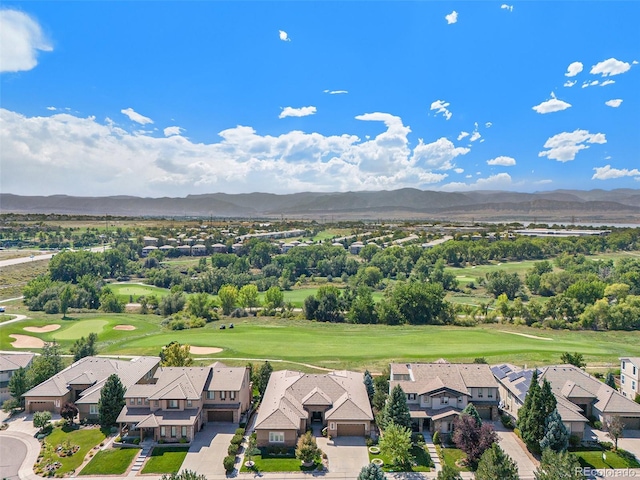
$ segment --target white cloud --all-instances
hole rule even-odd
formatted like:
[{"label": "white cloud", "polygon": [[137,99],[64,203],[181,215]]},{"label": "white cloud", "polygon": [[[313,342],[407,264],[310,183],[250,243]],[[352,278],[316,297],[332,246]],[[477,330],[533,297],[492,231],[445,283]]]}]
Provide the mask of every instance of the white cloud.
[{"label": "white cloud", "polygon": [[598,167],[594,168],[595,172],[591,179],[606,180],[620,178],[628,176],[640,177],[640,170],[636,169],[628,170],[630,169],[619,169],[613,168],[609,165],[602,167]]},{"label": "white cloud", "polygon": [[457,21],[458,13],[454,10],[449,14],[445,16],[445,18],[448,24],[455,24]]},{"label": "white cloud", "polygon": [[478,124],[476,121],[474,124],[474,130],[471,135],[470,140],[472,142],[474,142],[482,137],[478,130]]},{"label": "white cloud", "polygon": [[52,111],[56,111],[57,109],[57,108],[53,106],[50,106],[46,107],[46,109]]},{"label": "white cloud", "polygon": [[430,110],[436,110],[436,114],[442,114],[448,121],[452,117],[452,113],[447,109],[451,104],[442,100],[433,101],[430,107]]},{"label": "white cloud", "polygon": [[181,127],[177,126],[170,126],[172,127],[168,127],[164,128],[163,132],[166,137],[167,137],[175,135],[180,135],[183,129]]},{"label": "white cloud", "polygon": [[492,122],[486,122],[485,125],[486,128],[491,128],[492,126]]},{"label": "white cloud", "polygon": [[557,99],[554,93],[552,91],[551,95],[551,99],[543,102],[531,108],[538,113],[543,114],[551,113],[564,110],[571,107],[571,104],[561,100]]},{"label": "white cloud", "polygon": [[608,79],[608,80],[603,81],[600,85],[600,86],[604,86],[612,84],[616,83],[615,82],[615,80]]},{"label": "white cloud", "polygon": [[331,95],[342,94],[348,94],[348,91],[346,90],[327,90],[329,89],[323,91],[323,92]]},{"label": "white cloud", "polygon": [[130,120],[138,123],[142,125],[148,124],[152,124],[153,120],[136,112],[131,108],[123,109],[122,108],[121,113],[127,116]]},{"label": "white cloud", "polygon": [[543,185],[553,183],[553,180],[551,179],[544,179],[540,180],[533,182],[534,184]]},{"label": "white cloud", "polygon": [[465,169],[457,167],[459,168],[455,168],[454,171],[455,173],[460,174],[464,173],[464,170]]},{"label": "white cloud", "polygon": [[513,5],[503,4],[502,4],[500,8],[505,10],[509,10],[507,11],[512,12],[514,7]]},{"label": "white cloud", "polygon": [[604,77],[616,75],[621,74],[627,72],[631,68],[630,64],[626,62],[620,61],[614,58],[611,58],[593,65],[590,71],[591,74],[600,74]]},{"label": "white cloud", "polygon": [[497,166],[514,166],[516,165],[516,161],[514,158],[506,156],[499,156],[495,158],[488,160],[487,163],[488,165]]},{"label": "white cloud", "polygon": [[279,38],[281,41],[290,42],[291,40],[286,31],[280,30],[279,31]]},{"label": "white cloud", "polygon": [[453,160],[458,156],[467,154],[471,149],[464,147],[455,147],[451,141],[443,137],[433,142],[426,145],[421,138],[418,144],[414,149],[413,154],[411,159],[414,165],[423,164],[429,169],[438,170],[449,170],[454,168]]},{"label": "white cloud", "polygon": [[610,107],[616,108],[620,106],[622,104],[623,100],[621,99],[613,99],[606,101],[605,104]]},{"label": "white cloud", "polygon": [[570,87],[574,86],[577,82],[576,80],[573,81],[567,80],[564,84],[565,87]]},{"label": "white cloud", "polygon": [[538,156],[541,157],[545,156],[551,159],[563,162],[574,160],[577,153],[582,150],[590,147],[584,143],[592,143],[602,144],[606,143],[606,138],[605,134],[601,133],[592,134],[585,130],[577,130],[570,132],[563,132],[550,137],[543,146],[549,150],[539,152]]},{"label": "white cloud", "polygon": [[637,60],[633,60],[632,63],[633,65],[637,65],[639,62]]},{"label": "white cloud", "polygon": [[279,115],[279,118],[282,119],[286,117],[302,117],[311,115],[315,114],[317,110],[315,106],[307,106],[305,107],[296,108],[290,107],[284,107]]},{"label": "white cloud", "polygon": [[458,135],[457,140],[459,141],[466,137],[470,135],[469,132],[463,131]]},{"label": "white cloud", "polygon": [[482,190],[492,190],[503,189],[511,186],[512,180],[511,176],[506,173],[498,173],[498,174],[490,176],[486,178],[478,178],[474,183],[454,182],[446,184],[441,187],[441,190],[448,191]]},{"label": "white cloud", "polygon": [[573,77],[582,72],[583,68],[583,64],[580,62],[575,62],[571,63],[567,68],[567,73],[566,71],[565,76],[569,77]]},{"label": "white cloud", "polygon": [[53,47],[48,39],[44,35],[40,26],[36,20],[23,12],[9,9],[0,9],[0,72],[14,72],[31,70],[38,64],[38,51],[52,51]]}]

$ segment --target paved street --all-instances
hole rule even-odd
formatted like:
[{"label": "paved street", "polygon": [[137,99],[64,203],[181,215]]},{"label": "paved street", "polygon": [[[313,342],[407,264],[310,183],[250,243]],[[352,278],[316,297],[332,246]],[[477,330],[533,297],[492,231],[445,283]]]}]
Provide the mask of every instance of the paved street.
[{"label": "paved street", "polygon": [[7,436],[0,436],[0,478],[5,479],[17,479],[19,470],[27,453],[27,445],[18,439]]}]

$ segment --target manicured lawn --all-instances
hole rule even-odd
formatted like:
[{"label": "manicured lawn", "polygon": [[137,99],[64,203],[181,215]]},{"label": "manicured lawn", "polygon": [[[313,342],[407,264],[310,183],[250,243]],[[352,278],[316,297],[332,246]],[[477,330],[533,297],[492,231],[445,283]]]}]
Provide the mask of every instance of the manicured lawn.
[{"label": "manicured lawn", "polygon": [[53,335],[56,340],[73,340],[88,336],[90,333],[94,332],[100,335],[105,327],[109,324],[109,321],[105,319],[93,319],[80,322],[76,322],[65,329],[58,331]]},{"label": "manicured lawn", "polygon": [[603,460],[603,450],[597,449],[590,449],[586,447],[575,449],[570,449],[571,453],[577,456],[582,467],[588,467],[598,469],[609,469],[640,468],[640,462],[629,460],[612,451],[606,451],[606,460]]},{"label": "manicured lawn", "polygon": [[318,464],[310,467],[303,467],[300,460],[296,458],[286,457],[272,457],[264,458],[260,455],[254,455],[251,460],[255,462],[255,466],[251,469],[249,469],[243,464],[240,471],[243,472],[251,472],[255,471],[260,472],[289,472],[312,471],[317,468]]},{"label": "manicured lawn", "polygon": [[139,448],[114,448],[105,450],[99,451],[82,470],[79,475],[116,475],[123,474],[128,468],[139,451]]},{"label": "manicured lawn", "polygon": [[185,458],[188,451],[188,447],[154,447],[149,458],[141,472],[144,474],[149,473],[157,473],[157,474],[178,472]]},{"label": "manicured lawn", "polygon": [[140,296],[147,296],[154,295],[161,298],[171,293],[169,289],[162,288],[149,285],[132,284],[124,283],[110,285],[110,287],[115,295],[122,301],[129,302],[132,296],[134,302],[137,302]]},{"label": "manicured lawn", "polygon": [[429,472],[431,469],[432,462],[428,453],[421,446],[413,446],[411,449],[411,455],[413,456],[415,465],[412,466],[410,470],[403,470],[396,467],[392,466],[390,458],[381,453],[375,454],[368,452],[370,464],[373,459],[378,458],[384,461],[382,468],[385,472],[398,472],[402,471],[423,472]]},{"label": "manicured lawn", "polygon": [[60,462],[62,465],[55,473],[66,473],[76,469],[80,466],[89,450],[103,441],[106,437],[105,433],[97,428],[85,428],[66,432],[60,427],[54,429],[52,433],[45,438],[45,442],[54,448],[68,440],[71,445],[80,445],[79,451],[70,456],[64,457],[60,457],[55,453],[52,455],[51,460]]},{"label": "manicured lawn", "polygon": [[437,447],[438,451],[443,463],[455,468],[461,471],[469,471],[469,468],[461,468],[455,463],[458,461],[466,458],[466,454],[461,450],[456,448],[452,448],[446,447],[447,448]]}]

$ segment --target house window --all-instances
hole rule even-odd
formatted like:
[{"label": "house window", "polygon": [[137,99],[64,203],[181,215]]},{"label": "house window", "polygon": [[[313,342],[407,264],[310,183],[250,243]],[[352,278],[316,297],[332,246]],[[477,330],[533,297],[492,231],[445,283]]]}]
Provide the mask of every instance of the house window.
[{"label": "house window", "polygon": [[159,407],[159,402],[160,401],[156,400],[154,402],[154,407]]},{"label": "house window", "polygon": [[636,382],[634,381],[632,381],[632,390],[635,390],[636,388]]},{"label": "house window", "polygon": [[160,435],[161,437],[165,437],[166,435],[166,427],[162,426],[160,428]]},{"label": "house window", "polygon": [[625,376],[623,375],[621,375],[621,384],[624,384],[625,382]]},{"label": "house window", "polygon": [[626,362],[623,361],[622,364],[622,368],[623,370],[626,369]]},{"label": "house window", "polygon": [[187,400],[187,407],[192,407],[192,400]]},{"label": "house window", "polygon": [[147,398],[144,399],[144,404],[147,405],[149,405],[149,399]]},{"label": "house window", "polygon": [[186,438],[187,436],[187,428],[186,426],[182,426],[181,429],[181,436]]},{"label": "house window", "polygon": [[137,400],[137,404],[140,405],[142,404],[142,398],[138,398]]},{"label": "house window", "polygon": [[91,404],[89,409],[90,411],[89,413],[92,415],[96,415],[99,413],[98,410],[98,406],[93,404]]},{"label": "house window", "polygon": [[416,400],[416,395],[418,395],[414,393],[410,393],[408,394],[407,395],[407,399],[411,401],[412,400]]},{"label": "house window", "polygon": [[135,405],[135,399],[133,398],[132,397],[129,401],[130,405]]},{"label": "house window", "polygon": [[459,396],[457,400],[460,404],[463,400],[463,397],[461,396]]},{"label": "house window", "polygon": [[56,400],[55,401],[55,405],[56,407],[60,407],[60,400],[58,399]]},{"label": "house window", "polygon": [[441,402],[443,404],[448,404],[449,402],[449,397],[442,397]]},{"label": "house window", "polygon": [[225,400],[226,396],[226,392],[225,391],[221,391],[220,394],[220,398],[221,400]]},{"label": "house window", "polygon": [[285,439],[284,438],[284,432],[269,432],[269,443],[284,443]]},{"label": "house window", "polygon": [[178,407],[178,400],[169,400],[168,404],[168,408],[173,409],[177,409]]},{"label": "house window", "polygon": [[478,398],[483,398],[483,390],[482,388],[478,388],[478,395],[477,393]]},{"label": "house window", "polygon": [[176,437],[177,430],[176,426],[171,426],[171,437],[174,438]]},{"label": "house window", "polygon": [[636,370],[637,372],[635,365],[633,368],[632,374],[635,375],[636,375]]},{"label": "house window", "polygon": [[236,396],[236,392],[235,391],[231,391],[230,394],[230,398],[231,400],[235,400]]},{"label": "house window", "polygon": [[207,396],[206,394],[207,399],[212,400],[216,399],[215,398],[215,392],[213,391],[207,391]]},{"label": "house window", "polygon": [[488,398],[493,398],[493,393],[492,389],[488,389],[488,395],[487,393]]}]

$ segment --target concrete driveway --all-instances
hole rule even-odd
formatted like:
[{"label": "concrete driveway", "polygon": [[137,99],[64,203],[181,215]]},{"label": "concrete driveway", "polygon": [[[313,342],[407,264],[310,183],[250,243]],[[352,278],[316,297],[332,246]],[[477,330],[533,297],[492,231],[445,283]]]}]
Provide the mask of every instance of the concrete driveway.
[{"label": "concrete driveway", "polygon": [[329,465],[329,473],[337,473],[346,474],[345,478],[356,478],[360,472],[361,468],[369,463],[367,448],[364,437],[337,437],[329,441],[327,438],[321,436],[316,439],[318,445],[323,452],[327,454]]},{"label": "concrete driveway", "polygon": [[518,464],[518,474],[521,479],[533,479],[535,471],[538,465],[533,459],[531,455],[526,449],[513,431],[507,429],[499,422],[492,422],[499,437],[499,446]]},{"label": "concrete driveway", "polygon": [[209,478],[213,478],[220,475],[225,476],[225,470],[223,466],[223,460],[227,453],[228,447],[238,425],[231,423],[215,423],[213,424],[206,424],[204,428],[197,434],[194,441],[190,447],[182,466],[182,470],[190,470],[195,471]]}]

